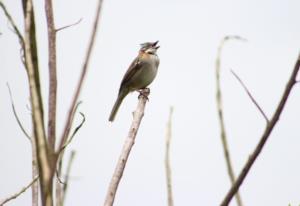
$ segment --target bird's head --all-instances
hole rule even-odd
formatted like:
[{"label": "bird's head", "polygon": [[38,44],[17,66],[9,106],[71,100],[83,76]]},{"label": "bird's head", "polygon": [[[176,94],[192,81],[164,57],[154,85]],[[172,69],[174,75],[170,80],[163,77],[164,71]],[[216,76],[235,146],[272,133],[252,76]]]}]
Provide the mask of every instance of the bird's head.
[{"label": "bird's head", "polygon": [[148,54],[156,54],[157,50],[160,46],[156,44],[158,44],[158,41],[154,42],[149,42],[143,43],[142,42],[140,51]]}]

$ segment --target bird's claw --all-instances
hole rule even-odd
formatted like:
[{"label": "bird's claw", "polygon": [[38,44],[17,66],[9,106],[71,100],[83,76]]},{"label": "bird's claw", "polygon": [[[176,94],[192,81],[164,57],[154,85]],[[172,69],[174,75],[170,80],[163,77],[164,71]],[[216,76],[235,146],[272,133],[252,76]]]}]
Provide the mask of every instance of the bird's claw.
[{"label": "bird's claw", "polygon": [[148,96],[150,93],[150,89],[149,88],[146,88],[138,90],[139,94],[139,97],[137,98],[144,97],[148,102],[149,100]]}]

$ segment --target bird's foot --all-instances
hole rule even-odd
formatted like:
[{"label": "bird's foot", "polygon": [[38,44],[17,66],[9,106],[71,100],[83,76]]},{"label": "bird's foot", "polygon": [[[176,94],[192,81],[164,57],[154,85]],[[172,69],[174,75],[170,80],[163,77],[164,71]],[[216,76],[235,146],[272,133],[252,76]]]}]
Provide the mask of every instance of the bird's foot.
[{"label": "bird's foot", "polygon": [[138,90],[139,94],[140,93],[138,98],[143,97],[148,101],[149,101],[148,95],[150,94],[150,89],[149,88],[146,88]]}]

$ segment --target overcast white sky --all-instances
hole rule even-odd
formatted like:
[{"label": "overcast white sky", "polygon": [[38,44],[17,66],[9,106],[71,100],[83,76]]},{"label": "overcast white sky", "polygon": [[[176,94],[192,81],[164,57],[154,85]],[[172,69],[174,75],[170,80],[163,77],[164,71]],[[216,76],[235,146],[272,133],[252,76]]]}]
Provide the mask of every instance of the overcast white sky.
[{"label": "overcast white sky", "polygon": [[[137,93],[129,95],[123,103],[114,123],[108,123],[108,116],[115,100],[122,76],[135,56],[142,42],[159,40],[161,47],[158,52],[161,62],[158,75],[151,87],[150,100],[146,107],[146,112],[116,197],[115,205],[145,206],[166,205],[166,193],[164,163],[164,148],[165,128],[170,104],[174,106],[173,138],[171,148],[171,161],[173,173],[173,185],[175,205],[219,205],[230,186],[225,164],[220,140],[215,98],[215,78],[214,67],[218,44],[225,35],[239,35],[247,39],[247,43],[230,41],[225,45],[222,60],[222,86],[224,99],[225,121],[235,172],[238,173],[257,143],[264,129],[265,123],[263,118],[251,102],[240,85],[232,75],[230,69],[238,73],[269,117],[276,107],[293,67],[300,49],[300,0],[232,0],[224,1],[218,0],[204,1],[154,0],[150,1],[132,0],[123,1],[111,0],[104,2],[102,17],[87,78],[80,98],[83,102],[79,110],[86,115],[87,121],[67,150],[66,159],[72,150],[76,150],[76,157],[73,167],[66,205],[99,205],[103,203],[106,190],[128,130],[137,99]],[[0,57],[1,61],[0,94],[0,123],[1,127],[0,148],[0,199],[14,193],[31,180],[31,149],[29,143],[20,130],[13,115],[5,82],[10,84],[19,116],[27,130],[31,129],[29,106],[29,97],[26,74],[20,62],[18,40],[10,29],[2,12],[0,12]],[[300,137],[299,133],[300,111],[300,86],[296,85],[291,95],[281,118],[264,149],[241,188],[241,196],[246,206],[287,205],[299,205],[300,171]],[[83,1],[66,0],[54,2],[55,22],[57,27],[64,26],[83,18],[82,22],[76,26],[58,33],[57,39],[58,77],[58,136],[60,136],[70,102],[80,71],[86,49],[97,0]],[[47,40],[43,1],[34,1],[39,43],[41,79],[46,112],[47,110],[48,77],[47,58]],[[23,29],[22,14],[20,0],[4,1],[20,28]],[[7,205],[13,206],[30,205],[31,195],[29,191]],[[236,205],[234,200],[231,205]]]}]

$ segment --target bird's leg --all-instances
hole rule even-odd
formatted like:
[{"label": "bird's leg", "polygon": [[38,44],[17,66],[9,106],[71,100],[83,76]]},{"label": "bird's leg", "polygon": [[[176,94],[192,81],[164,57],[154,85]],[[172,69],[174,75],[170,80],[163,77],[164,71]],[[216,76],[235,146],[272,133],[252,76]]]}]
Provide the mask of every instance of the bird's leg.
[{"label": "bird's leg", "polygon": [[150,94],[150,89],[148,88],[144,88],[137,91],[140,93],[138,98],[143,97],[149,101],[148,95]]}]

